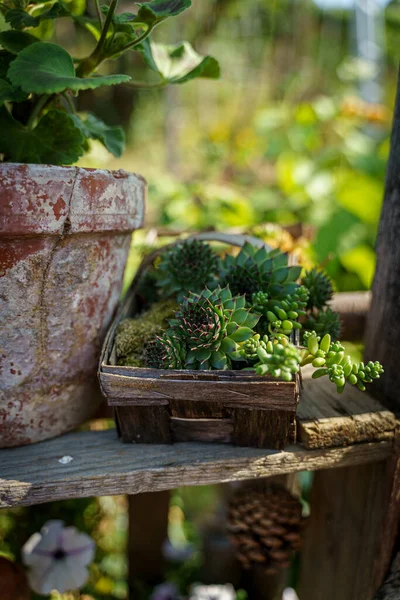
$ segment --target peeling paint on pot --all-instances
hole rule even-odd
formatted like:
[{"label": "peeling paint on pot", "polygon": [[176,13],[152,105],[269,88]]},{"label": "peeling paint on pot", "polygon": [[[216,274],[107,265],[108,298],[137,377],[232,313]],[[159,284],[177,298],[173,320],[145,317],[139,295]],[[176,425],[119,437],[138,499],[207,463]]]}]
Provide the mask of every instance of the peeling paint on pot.
[{"label": "peeling paint on pot", "polygon": [[72,429],[91,416],[96,409],[100,399],[96,371],[101,344],[118,302],[124,269],[130,245],[131,232],[143,224],[145,181],[139,176],[122,172],[38,165],[0,164],[0,447],[19,445],[40,441]]}]

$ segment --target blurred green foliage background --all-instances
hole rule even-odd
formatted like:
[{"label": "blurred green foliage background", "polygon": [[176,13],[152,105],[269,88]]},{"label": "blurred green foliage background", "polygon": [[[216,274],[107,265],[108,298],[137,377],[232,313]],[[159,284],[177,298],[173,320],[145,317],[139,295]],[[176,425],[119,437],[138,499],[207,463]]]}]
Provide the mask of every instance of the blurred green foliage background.
[{"label": "blurred green foliage background", "polygon": [[[117,161],[95,142],[81,166],[124,169],[144,174],[149,184],[146,226],[172,231],[206,229],[253,228],[265,222],[291,225],[301,222],[311,230],[311,259],[327,268],[339,290],[369,289],[375,266],[374,244],[383,193],[386,160],[388,156],[391,114],[395,91],[400,42],[400,1],[391,2],[382,15],[384,59],[380,67],[381,102],[374,105],[358,97],[361,83],[371,77],[371,71],[354,56],[354,16],[352,11],[323,11],[310,0],[194,0],[192,8],[154,33],[156,40],[173,43],[187,38],[199,53],[214,55],[221,63],[222,77],[219,81],[196,80],[185,85],[161,89],[141,87],[135,89],[111,88],[82,94],[79,110],[95,109],[108,124],[123,122],[130,142],[126,154]],[[0,551],[18,560],[21,544],[49,518],[60,518],[92,534],[99,548],[90,581],[84,592],[92,598],[110,599],[127,597],[125,544],[127,533],[126,500],[119,497],[55,503],[41,507],[0,512]],[[185,539],[199,546],[198,524],[218,503],[215,488],[179,490],[173,497],[171,519],[171,541]],[[55,33],[43,23],[43,36],[55,36],[79,54],[89,38],[60,19]],[[182,586],[199,575],[197,555],[187,567],[171,567],[170,578],[179,580]],[[141,74],[141,58],[133,54],[130,60],[125,55],[123,69]],[[134,270],[138,251],[147,238],[139,233],[135,238],[129,269]],[[77,0],[77,12],[85,10],[83,0]],[[121,11],[127,10],[129,3],[121,2]]]}]

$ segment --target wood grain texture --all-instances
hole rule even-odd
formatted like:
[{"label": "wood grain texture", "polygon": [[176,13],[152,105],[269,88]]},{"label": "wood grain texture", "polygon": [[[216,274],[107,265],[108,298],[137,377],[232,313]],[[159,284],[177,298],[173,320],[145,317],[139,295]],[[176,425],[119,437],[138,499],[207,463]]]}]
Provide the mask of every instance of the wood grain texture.
[{"label": "wood grain texture", "polygon": [[276,410],[272,411],[264,410],[258,410],[254,408],[247,408],[246,410],[236,409],[232,410],[234,426],[232,439],[234,444],[241,446],[252,446],[260,448],[271,447],[281,449],[287,445],[295,443],[296,439],[296,429],[295,412],[283,411]]},{"label": "wood grain texture", "polygon": [[128,541],[129,587],[129,597],[133,600],[139,598],[144,586],[153,586],[163,581],[165,562],[163,554],[163,544],[167,538],[168,530],[169,491],[161,491],[163,492],[136,494],[128,497],[129,530]]},{"label": "wood grain texture", "polygon": [[335,294],[332,300],[329,304],[331,308],[339,313],[342,326],[341,339],[358,341],[363,339],[366,323],[367,314],[369,310],[371,302],[371,293],[368,291],[364,292],[344,292]]},{"label": "wood grain texture", "polygon": [[365,360],[379,360],[384,366],[385,372],[381,378],[374,383],[374,391],[391,410],[400,413],[400,398],[399,394],[400,384],[399,352],[400,336],[400,238],[399,234],[400,228],[400,78],[399,76],[392,131],[391,145],[386,177],[384,197],[376,245],[377,260],[374,280],[372,288],[372,297],[371,308],[368,316],[365,340]]},{"label": "wood grain texture", "polygon": [[304,544],[301,555],[300,581],[298,587],[299,597],[313,600],[372,600],[382,581],[382,552],[388,544],[393,549],[392,541],[384,535],[384,522],[391,503],[393,480],[388,471],[389,460],[372,464],[355,466],[329,471],[322,471],[315,474],[310,501],[311,515],[304,533]]},{"label": "wood grain texture", "polygon": [[133,443],[143,443],[147,444],[151,443],[168,444],[173,442],[170,429],[170,416],[168,410],[165,406],[133,407],[132,406],[126,407],[122,406],[115,408],[115,413],[119,434],[123,442]]},{"label": "wood grain texture", "polygon": [[[72,433],[33,446],[0,450],[0,508],[13,506],[37,504],[54,500],[103,495],[130,494],[171,489],[179,486],[213,484],[219,482],[242,480],[308,470],[328,469],[345,466],[381,461],[388,458],[392,452],[392,443],[388,441],[360,444],[342,448],[307,450],[299,446],[288,447],[283,451],[242,448],[228,445],[187,443],[171,445],[151,445],[123,444],[119,441],[115,430]],[[58,460],[67,454],[73,456],[73,461],[66,465],[61,465]]]},{"label": "wood grain texture", "polygon": [[153,403],[166,404],[170,399],[188,402],[202,401],[200,402],[226,403],[237,406],[246,405],[263,407],[268,409],[291,410],[296,407],[295,388],[295,382],[286,382],[247,378],[243,380],[240,376],[228,378],[222,375],[220,379],[214,380],[180,379],[180,373],[178,372],[170,378],[160,377],[154,369],[152,378],[141,376],[141,369],[131,368],[131,373],[127,375],[120,375],[109,373],[101,373],[102,392],[106,395],[109,404],[115,406],[138,406]]},{"label": "wood grain texture", "polygon": [[305,370],[301,398],[297,411],[298,439],[306,448],[319,448],[346,445],[366,441],[393,439],[396,421],[394,414],[384,408],[381,404],[366,393],[353,386],[347,385],[342,395],[337,394],[335,386],[326,378],[322,378],[314,380],[310,378],[310,370]]},{"label": "wood grain texture", "polygon": [[200,418],[190,419],[173,417],[170,422],[172,435],[174,442],[187,442],[191,441],[200,442],[211,442],[230,443],[232,440],[232,435],[234,426],[232,419],[214,419]]}]

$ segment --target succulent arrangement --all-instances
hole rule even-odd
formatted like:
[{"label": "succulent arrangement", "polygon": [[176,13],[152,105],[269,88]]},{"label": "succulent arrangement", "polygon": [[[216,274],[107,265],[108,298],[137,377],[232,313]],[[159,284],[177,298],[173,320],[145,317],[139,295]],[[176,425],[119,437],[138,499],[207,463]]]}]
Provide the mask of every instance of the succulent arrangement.
[{"label": "succulent arrangement", "polygon": [[246,242],[237,254],[218,255],[210,244],[193,238],[168,247],[155,262],[153,270],[146,273],[146,307],[137,317],[123,321],[118,328],[116,339],[117,358],[120,364],[162,369],[219,370],[253,370],[257,373],[289,382],[302,366],[310,365],[314,368],[313,377],[327,376],[340,394],[347,383],[365,391],[365,384],[381,376],[383,369],[379,362],[354,363],[338,339],[340,332],[340,316],[327,305],[333,294],[332,283],[322,270],[312,269],[303,274],[300,266],[289,264],[287,255],[278,249],[268,250],[266,246],[257,247]]}]

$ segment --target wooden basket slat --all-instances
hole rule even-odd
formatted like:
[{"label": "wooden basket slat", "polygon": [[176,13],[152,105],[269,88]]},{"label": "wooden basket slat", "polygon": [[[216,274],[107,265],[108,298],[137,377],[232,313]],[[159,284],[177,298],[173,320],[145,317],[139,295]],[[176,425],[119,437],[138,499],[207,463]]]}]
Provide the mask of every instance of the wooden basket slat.
[{"label": "wooden basket slat", "polygon": [[231,443],[234,426],[233,420],[228,418],[223,419],[217,418],[213,419],[201,418],[190,419],[171,417],[171,430],[174,442],[208,442]]}]

